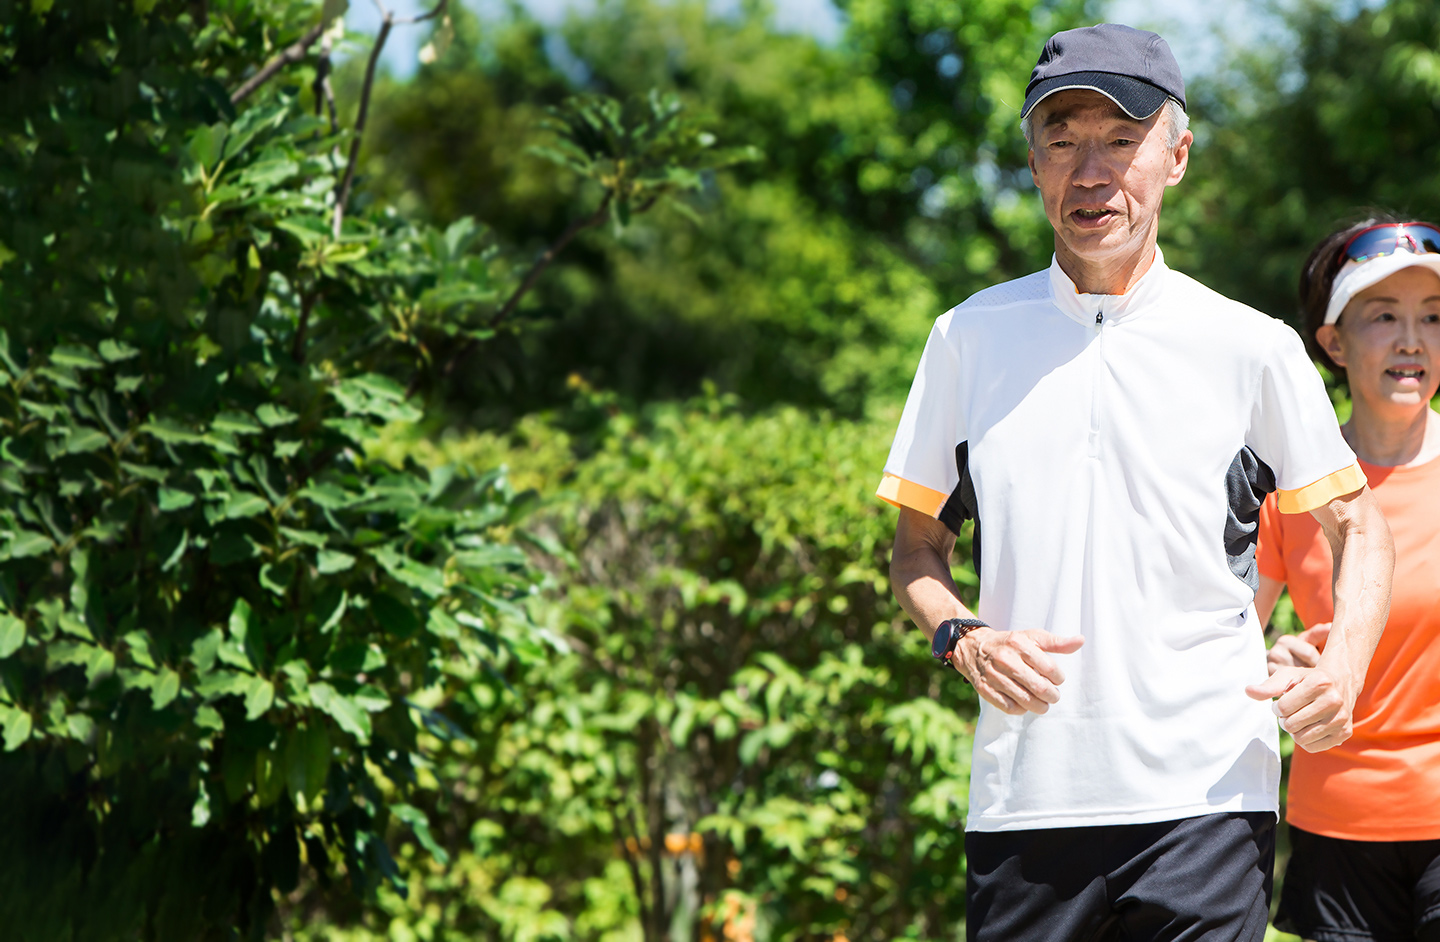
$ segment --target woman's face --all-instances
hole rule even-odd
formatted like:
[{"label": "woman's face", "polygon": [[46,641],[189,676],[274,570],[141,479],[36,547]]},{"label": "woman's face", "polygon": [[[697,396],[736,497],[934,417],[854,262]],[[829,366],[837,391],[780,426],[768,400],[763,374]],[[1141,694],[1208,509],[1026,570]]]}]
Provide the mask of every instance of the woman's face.
[{"label": "woman's face", "polygon": [[1417,266],[1404,269],[1355,296],[1346,306],[1337,324],[1319,327],[1315,338],[1337,364],[1346,369],[1353,398],[1365,400],[1371,407],[1384,410],[1425,408],[1440,387],[1440,318],[1440,275],[1430,268]]}]

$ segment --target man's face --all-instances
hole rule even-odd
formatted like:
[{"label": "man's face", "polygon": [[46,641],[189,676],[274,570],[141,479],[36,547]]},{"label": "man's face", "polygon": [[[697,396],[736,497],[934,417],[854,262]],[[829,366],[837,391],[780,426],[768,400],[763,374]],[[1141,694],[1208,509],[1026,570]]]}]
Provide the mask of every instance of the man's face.
[{"label": "man's face", "polygon": [[1089,89],[1073,89],[1054,94],[1037,105],[1032,116],[1036,136],[1028,159],[1034,182],[1040,190],[1047,218],[1057,234],[1057,252],[1089,265],[1122,264],[1154,244],[1164,189],[1183,179],[1192,135],[1185,131],[1173,149],[1166,146],[1167,128],[1164,108],[1142,121],[1130,117],[1105,95]]}]

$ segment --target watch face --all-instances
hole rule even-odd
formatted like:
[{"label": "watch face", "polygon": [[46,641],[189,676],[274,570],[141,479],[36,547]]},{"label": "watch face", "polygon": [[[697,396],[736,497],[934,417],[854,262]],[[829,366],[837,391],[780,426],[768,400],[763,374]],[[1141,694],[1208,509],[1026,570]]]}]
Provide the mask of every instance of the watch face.
[{"label": "watch face", "polygon": [[948,619],[938,627],[932,641],[932,655],[938,660],[945,660],[951,649],[951,637],[956,629]]}]

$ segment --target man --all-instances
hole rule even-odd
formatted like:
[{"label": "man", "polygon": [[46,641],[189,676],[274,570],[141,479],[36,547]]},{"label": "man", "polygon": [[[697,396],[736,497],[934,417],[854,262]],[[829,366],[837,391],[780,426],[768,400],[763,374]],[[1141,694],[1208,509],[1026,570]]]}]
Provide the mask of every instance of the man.
[{"label": "man", "polygon": [[[1022,113],[1032,174],[1056,237],[1050,269],[982,291],[936,321],[905,408],[878,495],[901,508],[890,575],[900,603],[931,640],[935,654],[973,684],[983,701],[975,735],[967,832],[969,937],[973,940],[1262,940],[1267,921],[1280,769],[1275,716],[1305,750],[1327,749],[1349,736],[1351,710],[1386,616],[1393,556],[1388,529],[1340,432],[1325,391],[1294,330],[1168,269],[1156,242],[1163,192],[1182,181],[1191,150],[1182,77],[1166,42],[1154,34],[1109,24],[1053,35],[1032,75]],[[1257,510],[1275,489],[1282,512],[1314,514],[1328,535],[1337,563],[1334,632],[1316,668],[1287,668],[1266,680],[1265,650],[1254,607]],[[980,581],[978,615],[962,605],[947,561],[965,520],[973,520],[972,556]]]}]

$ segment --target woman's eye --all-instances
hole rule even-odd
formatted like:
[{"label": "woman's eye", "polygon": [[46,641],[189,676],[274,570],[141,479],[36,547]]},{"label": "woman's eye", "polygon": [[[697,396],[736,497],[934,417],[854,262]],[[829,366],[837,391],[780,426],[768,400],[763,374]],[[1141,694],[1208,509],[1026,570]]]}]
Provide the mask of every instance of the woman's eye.
[{"label": "woman's eye", "polygon": [[1396,319],[1393,313],[1386,311],[1382,311],[1375,315],[1374,320],[1378,322],[1388,322],[1393,321]]}]

